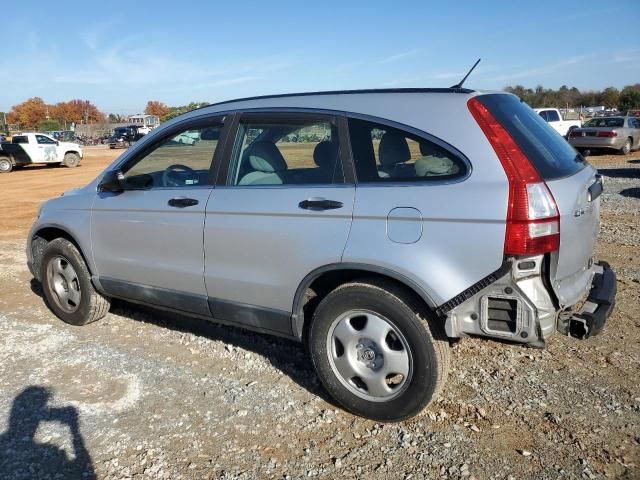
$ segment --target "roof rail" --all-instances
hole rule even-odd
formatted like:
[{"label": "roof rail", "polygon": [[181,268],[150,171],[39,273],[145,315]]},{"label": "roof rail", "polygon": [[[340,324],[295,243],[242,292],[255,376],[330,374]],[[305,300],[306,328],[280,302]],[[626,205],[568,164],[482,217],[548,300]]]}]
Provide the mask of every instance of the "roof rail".
[{"label": "roof rail", "polygon": [[364,94],[393,93],[459,93],[466,94],[473,93],[475,90],[464,88],[389,88],[385,89],[381,88],[379,89],[366,89],[326,91],[291,93],[256,96],[227,100],[205,105],[194,110],[199,110],[205,108],[232,103],[255,100],[294,97],[333,95]]}]

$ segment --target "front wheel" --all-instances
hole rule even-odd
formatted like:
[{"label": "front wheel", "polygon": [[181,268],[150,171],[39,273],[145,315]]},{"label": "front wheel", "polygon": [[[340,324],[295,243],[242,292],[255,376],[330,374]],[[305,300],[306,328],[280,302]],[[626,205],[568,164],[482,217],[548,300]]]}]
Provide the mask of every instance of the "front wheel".
[{"label": "front wheel", "polygon": [[103,318],[108,312],[110,305],[109,299],[96,291],[92,284],[89,271],[82,256],[76,247],[66,239],[60,238],[50,241],[43,250],[39,277],[42,283],[44,295],[48,305],[55,315],[65,322],[77,326],[84,325]]},{"label": "front wheel", "polygon": [[377,279],[370,279],[343,285],[327,295],[317,307],[309,332],[309,348],[314,366],[323,385],[336,401],[352,413],[379,421],[399,421],[417,414],[437,397],[446,380],[449,362],[449,346],[442,325],[430,317],[405,290],[393,282]]},{"label": "front wheel", "polygon": [[0,157],[0,173],[8,173],[12,171],[13,169],[13,163],[10,158],[6,157]]},{"label": "front wheel", "polygon": [[68,153],[64,155],[63,164],[67,167],[73,168],[78,166],[80,162],[80,157],[78,154],[74,153]]},{"label": "front wheel", "polygon": [[627,139],[625,142],[625,143],[621,149],[618,151],[623,155],[628,155],[631,151],[632,144],[631,143],[631,139]]}]

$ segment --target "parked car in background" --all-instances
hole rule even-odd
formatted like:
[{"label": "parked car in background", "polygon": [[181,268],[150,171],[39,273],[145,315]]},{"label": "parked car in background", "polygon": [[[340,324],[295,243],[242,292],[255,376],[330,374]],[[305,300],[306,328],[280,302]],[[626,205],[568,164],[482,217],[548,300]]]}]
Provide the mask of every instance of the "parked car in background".
[{"label": "parked car in background", "polygon": [[[112,298],[120,298],[304,342],[323,386],[342,406],[355,413],[378,420],[395,421],[415,415],[438,395],[446,380],[449,363],[449,338],[480,336],[539,347],[555,332],[581,339],[600,333],[615,304],[616,274],[605,262],[593,262],[603,184],[596,170],[531,109],[513,94],[480,92],[459,88],[324,92],[268,96],[219,103],[177,117],[138,141],[90,184],[44,203],[27,239],[28,268],[41,283],[48,307],[65,322],[82,326],[106,316]],[[184,142],[185,137],[199,140],[195,146]]]},{"label": "parked car in background", "polygon": [[539,108],[533,110],[538,114],[555,130],[562,136],[566,138],[571,131],[582,126],[582,122],[579,120],[565,120],[559,110],[554,108]]},{"label": "parked car in background", "polygon": [[632,150],[636,150],[640,148],[640,119],[635,117],[600,117],[589,120],[580,128],[572,130],[569,136],[569,143],[579,151],[604,149],[611,150],[615,150],[624,155],[629,154]]},{"label": "parked car in background", "polygon": [[120,148],[127,148],[145,135],[145,133],[141,132],[139,127],[133,125],[129,125],[131,126],[119,127],[114,128],[112,135],[108,138],[108,144],[111,149]]},{"label": "parked car in background", "polygon": [[20,167],[31,164],[44,164],[52,166],[63,164],[68,167],[74,167],[78,166],[83,156],[82,148],[77,143],[61,142],[44,133],[23,133],[12,136],[11,142],[0,142],[0,173],[8,173],[16,167]]}]

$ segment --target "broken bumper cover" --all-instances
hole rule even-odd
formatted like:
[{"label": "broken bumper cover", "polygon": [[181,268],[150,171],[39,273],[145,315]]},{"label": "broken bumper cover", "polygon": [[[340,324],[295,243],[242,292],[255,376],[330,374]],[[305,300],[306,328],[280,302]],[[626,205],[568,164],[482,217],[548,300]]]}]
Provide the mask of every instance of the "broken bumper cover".
[{"label": "broken bumper cover", "polygon": [[596,335],[601,332],[604,327],[606,321],[613,311],[615,304],[615,299],[617,291],[617,284],[615,271],[610,266],[607,262],[600,262],[595,265],[596,271],[592,281],[591,289],[585,302],[579,310],[575,312],[568,318],[560,319],[558,323],[558,332],[580,339],[585,339]]}]

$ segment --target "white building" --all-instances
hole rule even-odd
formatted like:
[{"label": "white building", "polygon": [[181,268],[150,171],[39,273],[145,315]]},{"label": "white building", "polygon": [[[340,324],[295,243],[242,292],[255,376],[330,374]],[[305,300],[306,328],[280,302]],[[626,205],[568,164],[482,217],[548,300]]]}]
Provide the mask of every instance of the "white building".
[{"label": "white building", "polygon": [[129,115],[128,119],[131,124],[144,128],[151,129],[158,127],[160,123],[159,117],[155,115],[139,114],[134,115]]}]

